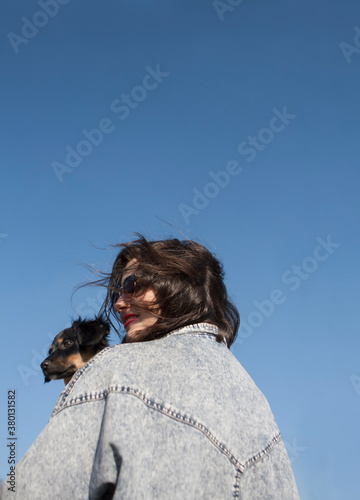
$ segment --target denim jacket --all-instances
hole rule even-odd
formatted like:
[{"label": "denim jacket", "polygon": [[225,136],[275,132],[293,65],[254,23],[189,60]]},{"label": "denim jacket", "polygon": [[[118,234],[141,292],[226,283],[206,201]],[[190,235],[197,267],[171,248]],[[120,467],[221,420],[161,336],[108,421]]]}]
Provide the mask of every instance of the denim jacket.
[{"label": "denim jacket", "polygon": [[183,327],[158,340],[145,342],[115,345],[100,352],[76,373],[60,395],[47,425],[16,467],[16,494],[5,490],[5,499],[16,498],[23,500],[57,499],[61,500],[110,499],[134,500],[143,499],[192,499],[294,500],[299,498],[290,462],[275,421],[266,399],[240,364],[225,345],[216,341],[217,327],[204,323]]}]

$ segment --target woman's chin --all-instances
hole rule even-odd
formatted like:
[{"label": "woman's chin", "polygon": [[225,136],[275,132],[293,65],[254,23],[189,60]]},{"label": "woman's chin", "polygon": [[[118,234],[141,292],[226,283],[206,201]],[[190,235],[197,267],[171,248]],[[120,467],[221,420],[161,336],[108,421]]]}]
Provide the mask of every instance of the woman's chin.
[{"label": "woman's chin", "polygon": [[126,330],[125,342],[131,342],[141,337],[141,331],[142,331],[144,327],[131,327],[129,324],[129,326]]},{"label": "woman's chin", "polygon": [[137,318],[133,320],[125,327],[126,333],[125,337],[124,342],[133,342],[141,340],[142,336],[142,332],[147,328],[154,325],[159,319],[152,314],[150,317],[144,318]]}]

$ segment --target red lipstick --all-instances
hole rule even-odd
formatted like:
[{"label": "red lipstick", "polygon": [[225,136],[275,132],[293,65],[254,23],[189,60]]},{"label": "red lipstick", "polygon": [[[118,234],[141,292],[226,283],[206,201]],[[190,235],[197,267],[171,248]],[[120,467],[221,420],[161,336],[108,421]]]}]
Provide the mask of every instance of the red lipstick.
[{"label": "red lipstick", "polygon": [[133,321],[137,318],[137,315],[133,314],[126,314],[123,319],[124,326],[125,328]]}]

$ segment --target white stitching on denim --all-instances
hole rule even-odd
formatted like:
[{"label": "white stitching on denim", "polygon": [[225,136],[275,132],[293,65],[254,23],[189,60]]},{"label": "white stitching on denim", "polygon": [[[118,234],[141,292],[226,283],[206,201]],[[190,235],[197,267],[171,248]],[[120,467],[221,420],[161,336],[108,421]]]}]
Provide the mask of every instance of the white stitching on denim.
[{"label": "white stitching on denim", "polygon": [[[191,334],[192,336],[205,337],[211,340],[214,340],[214,335],[217,335],[218,331],[218,326],[207,323],[199,323],[185,326],[171,332],[163,337],[164,338],[168,337],[171,335]],[[92,365],[95,360],[99,358],[111,349],[121,346],[121,344],[117,344],[105,348],[88,361],[88,363],[78,370],[71,380],[60,395],[56,404],[55,405],[52,415],[54,414],[56,410],[62,406],[76,382],[85,371]]]},{"label": "white stitching on denim", "polygon": [[234,488],[233,486],[233,498],[235,499],[239,499],[240,497],[240,484],[241,476],[242,474],[240,470],[236,469]]},{"label": "white stitching on denim", "polygon": [[137,389],[123,386],[119,388],[117,385],[110,387],[106,390],[85,395],[78,396],[66,402],[62,408],[54,408],[51,418],[66,408],[86,402],[97,401],[104,399],[111,393],[117,393],[128,394],[136,397],[142,401],[145,405],[177,421],[185,424],[197,429],[205,435],[215,447],[219,449],[241,473],[269,454],[277,442],[281,441],[281,434],[277,433],[271,440],[265,448],[249,459],[243,464],[237,460],[231,451],[211,433],[209,429],[195,419],[182,414],[181,412],[173,410],[160,403],[148,398],[144,393]]},{"label": "white stitching on denim", "polygon": [[277,433],[268,444],[265,448],[245,462],[245,469],[249,468],[259,461],[260,461],[267,455],[271,452],[275,445],[276,444],[281,441],[281,434]]},{"label": "white stitching on denim", "polygon": [[54,415],[55,411],[63,405],[71,390],[74,386],[76,382],[80,377],[91,365],[95,360],[99,358],[112,348],[117,347],[115,345],[107,347],[98,353],[92,358],[82,367],[78,370],[71,380],[66,386],[62,393],[61,393],[55,406],[53,410],[52,415]]},{"label": "white stitching on denim", "polygon": [[239,470],[236,470],[234,487],[233,492],[233,499],[240,499],[240,484],[242,475],[245,471],[253,466],[258,462],[265,458],[272,450],[276,444],[282,440],[281,434],[277,433],[268,444],[265,448],[251,458],[245,462],[244,469],[243,471]]}]

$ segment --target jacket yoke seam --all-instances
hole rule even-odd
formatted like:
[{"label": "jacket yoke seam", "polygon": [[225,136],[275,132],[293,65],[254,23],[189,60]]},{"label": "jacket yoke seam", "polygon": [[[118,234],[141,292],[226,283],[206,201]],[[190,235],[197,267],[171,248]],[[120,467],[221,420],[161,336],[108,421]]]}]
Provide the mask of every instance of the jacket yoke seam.
[{"label": "jacket yoke seam", "polygon": [[154,400],[154,399],[147,397],[145,393],[133,387],[120,386],[110,386],[107,390],[81,395],[71,399],[62,406],[60,405],[54,408],[51,418],[66,408],[80,404],[98,401],[105,400],[109,394],[114,393],[127,394],[135,397],[140,400],[148,407],[174,420],[199,430],[235,467],[241,474],[247,469],[267,456],[272,450],[277,443],[281,441],[281,435],[279,432],[274,435],[266,446],[250,458],[245,463],[241,463],[229,449],[203,424],[197,420]]}]

